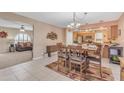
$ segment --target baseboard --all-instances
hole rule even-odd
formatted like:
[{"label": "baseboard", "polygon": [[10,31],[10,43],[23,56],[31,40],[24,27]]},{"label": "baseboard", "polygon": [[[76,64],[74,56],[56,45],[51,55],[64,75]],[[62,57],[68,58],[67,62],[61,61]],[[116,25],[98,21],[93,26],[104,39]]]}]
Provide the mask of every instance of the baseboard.
[{"label": "baseboard", "polygon": [[[41,59],[45,57],[48,57],[48,54],[47,53],[39,57],[33,58],[33,60],[36,60]],[[51,56],[57,55],[57,52],[53,52],[52,54],[51,52]]]}]

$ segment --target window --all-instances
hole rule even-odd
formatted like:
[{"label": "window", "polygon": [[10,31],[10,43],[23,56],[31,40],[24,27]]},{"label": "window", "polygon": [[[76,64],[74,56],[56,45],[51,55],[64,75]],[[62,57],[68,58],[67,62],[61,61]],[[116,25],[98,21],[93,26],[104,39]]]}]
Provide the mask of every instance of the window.
[{"label": "window", "polygon": [[96,42],[102,43],[103,41],[103,33],[101,32],[97,32],[95,36]]},{"label": "window", "polygon": [[66,44],[68,45],[73,43],[73,34],[74,33],[67,31],[66,36]]},{"label": "window", "polygon": [[27,34],[19,33],[21,34],[17,34],[15,38],[15,43],[20,42],[24,42],[31,41],[31,39],[29,35]]}]

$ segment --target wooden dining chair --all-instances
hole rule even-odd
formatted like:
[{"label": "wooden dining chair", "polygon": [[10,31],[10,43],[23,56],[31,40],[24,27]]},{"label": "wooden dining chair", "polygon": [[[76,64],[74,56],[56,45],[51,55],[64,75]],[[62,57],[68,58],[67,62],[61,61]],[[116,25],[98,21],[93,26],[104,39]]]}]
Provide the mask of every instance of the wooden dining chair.
[{"label": "wooden dining chair", "polygon": [[76,46],[75,49],[75,53],[76,53],[79,58],[82,52],[82,46]]},{"label": "wooden dining chair", "polygon": [[88,60],[87,63],[85,59],[83,56],[77,56],[75,53],[73,56],[69,56],[69,63],[70,61],[69,66],[69,70],[70,74],[72,70],[73,71],[76,73],[78,73],[76,71],[80,72],[77,74],[80,76],[80,80],[82,80],[83,77],[84,79],[86,75],[86,71],[89,66]]},{"label": "wooden dining chair", "polygon": [[91,61],[89,62],[93,61],[98,63],[99,65],[99,70],[101,79],[102,77],[102,58],[103,50],[103,46],[101,45],[97,45],[97,49],[98,50],[94,51],[90,50],[92,51],[88,50],[86,56],[87,54],[87,60]]},{"label": "wooden dining chair", "polygon": [[[57,61],[58,65],[57,63],[58,67],[57,70],[60,71],[60,65],[64,67],[61,67],[65,69],[64,72],[68,72],[66,71],[67,65],[68,63],[69,65],[68,61],[69,63],[68,59],[69,61],[69,56],[67,51],[67,47],[63,47],[59,50],[61,51],[58,51],[58,63]],[[63,63],[63,64],[62,65],[62,63]]]}]

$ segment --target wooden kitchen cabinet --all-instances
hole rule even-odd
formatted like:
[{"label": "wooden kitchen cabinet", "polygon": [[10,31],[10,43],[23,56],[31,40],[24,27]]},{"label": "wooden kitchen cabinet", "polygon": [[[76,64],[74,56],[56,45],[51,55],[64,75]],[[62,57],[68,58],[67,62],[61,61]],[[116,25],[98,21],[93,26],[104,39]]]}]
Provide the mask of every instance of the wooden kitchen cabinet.
[{"label": "wooden kitchen cabinet", "polygon": [[118,26],[117,25],[113,25],[112,27],[111,25],[111,39],[115,40],[116,39],[118,38]]},{"label": "wooden kitchen cabinet", "polygon": [[109,56],[109,52],[108,54],[109,50],[109,46],[107,45],[106,44],[103,48],[104,52],[103,50],[103,58],[108,58]]}]

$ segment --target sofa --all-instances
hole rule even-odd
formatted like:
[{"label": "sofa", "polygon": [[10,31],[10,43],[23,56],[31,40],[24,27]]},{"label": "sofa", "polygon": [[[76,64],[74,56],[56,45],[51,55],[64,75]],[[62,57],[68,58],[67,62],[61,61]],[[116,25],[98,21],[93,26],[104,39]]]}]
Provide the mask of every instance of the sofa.
[{"label": "sofa", "polygon": [[16,45],[16,51],[20,51],[19,52],[23,51],[27,51],[32,50],[32,46],[33,47],[31,42],[18,42]]}]

